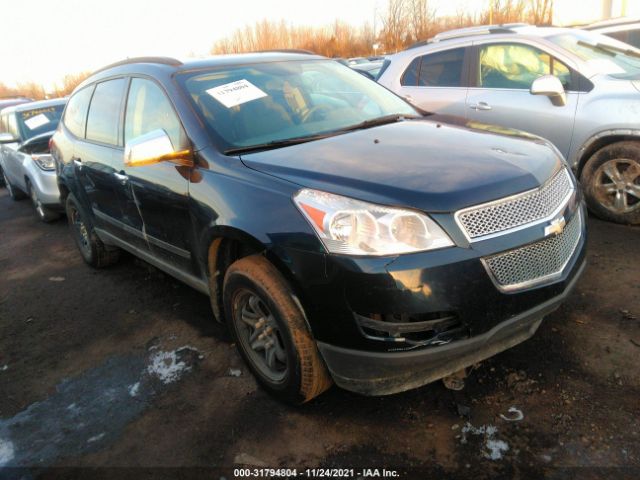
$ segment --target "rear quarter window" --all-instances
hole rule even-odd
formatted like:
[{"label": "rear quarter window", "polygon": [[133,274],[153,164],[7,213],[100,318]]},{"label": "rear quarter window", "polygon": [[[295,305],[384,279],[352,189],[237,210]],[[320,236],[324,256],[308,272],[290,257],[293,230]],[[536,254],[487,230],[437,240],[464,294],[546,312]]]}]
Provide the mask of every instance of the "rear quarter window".
[{"label": "rear quarter window", "polygon": [[65,110],[63,122],[66,128],[75,136],[83,139],[85,135],[85,128],[87,113],[90,100],[94,89],[93,85],[82,89],[77,92],[71,97]]}]

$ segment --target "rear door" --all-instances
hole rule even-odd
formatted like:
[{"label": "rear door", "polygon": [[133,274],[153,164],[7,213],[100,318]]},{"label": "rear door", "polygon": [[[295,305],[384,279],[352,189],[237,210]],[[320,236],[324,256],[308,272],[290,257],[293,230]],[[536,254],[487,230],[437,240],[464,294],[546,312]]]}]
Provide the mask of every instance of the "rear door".
[{"label": "rear door", "polygon": [[[574,87],[575,77],[571,69],[561,61],[536,46],[517,42],[480,43],[475,50],[472,66],[472,83],[467,95],[467,116],[469,120],[523,130],[543,137],[551,141],[566,158],[570,149],[576,111],[579,95]],[[548,97],[540,95],[532,95],[529,90],[533,81],[538,77],[547,74],[552,74],[558,77],[565,87],[567,102],[564,106],[554,106]]]},{"label": "rear door", "polygon": [[404,97],[411,103],[426,111],[459,116],[465,116],[465,101],[467,93],[468,63],[467,47],[459,47],[416,56],[410,63],[400,78],[400,89],[399,94]]},{"label": "rear door", "polygon": [[142,221],[138,211],[132,212],[123,208],[123,200],[129,196],[130,186],[123,168],[124,151],[121,124],[121,120],[125,94],[128,78],[116,78],[96,83],[87,114],[85,140],[77,143],[74,150],[74,162],[77,167],[77,177],[88,200],[98,227],[139,248],[147,249],[142,233]]},{"label": "rear door", "polygon": [[[153,165],[123,168],[131,188],[123,204],[124,211],[134,215],[139,212],[144,224],[144,233],[150,249],[155,257],[184,271],[192,271],[190,235],[192,231],[188,206],[188,190],[190,169],[170,162],[161,162]],[[126,104],[124,126],[124,139],[125,143],[147,133],[160,129],[167,133],[175,151],[189,148],[185,132],[171,102],[162,87],[151,78],[133,77],[131,81]]]}]

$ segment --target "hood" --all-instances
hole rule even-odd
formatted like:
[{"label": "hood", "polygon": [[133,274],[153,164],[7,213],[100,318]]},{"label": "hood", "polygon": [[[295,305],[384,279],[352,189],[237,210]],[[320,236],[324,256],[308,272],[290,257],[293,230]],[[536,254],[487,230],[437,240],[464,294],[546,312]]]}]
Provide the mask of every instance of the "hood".
[{"label": "hood", "polygon": [[534,188],[545,182],[560,165],[561,160],[545,140],[512,130],[500,129],[498,135],[489,127],[476,124],[470,129],[429,120],[413,120],[390,124],[278,149],[241,155],[242,162],[248,167],[289,181],[299,185],[385,205],[404,206],[432,212],[449,212]]}]

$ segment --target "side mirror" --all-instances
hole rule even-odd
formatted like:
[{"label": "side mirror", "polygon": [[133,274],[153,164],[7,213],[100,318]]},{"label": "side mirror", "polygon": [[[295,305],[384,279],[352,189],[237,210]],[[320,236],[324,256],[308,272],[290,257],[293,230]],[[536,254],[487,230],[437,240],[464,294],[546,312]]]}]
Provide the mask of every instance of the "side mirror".
[{"label": "side mirror", "polygon": [[177,164],[192,167],[193,163],[192,153],[189,149],[178,151],[175,150],[169,137],[163,129],[158,129],[132,139],[126,143],[124,154],[124,162],[126,166],[134,167],[154,164],[165,161],[170,161]]},{"label": "side mirror", "polygon": [[19,140],[16,138],[10,133],[4,132],[6,133],[0,133],[0,144],[17,143]]},{"label": "side mirror", "polygon": [[533,95],[543,95],[548,97],[555,106],[566,106],[566,94],[563,86],[560,80],[556,76],[550,75],[543,75],[534,80],[529,91]]}]

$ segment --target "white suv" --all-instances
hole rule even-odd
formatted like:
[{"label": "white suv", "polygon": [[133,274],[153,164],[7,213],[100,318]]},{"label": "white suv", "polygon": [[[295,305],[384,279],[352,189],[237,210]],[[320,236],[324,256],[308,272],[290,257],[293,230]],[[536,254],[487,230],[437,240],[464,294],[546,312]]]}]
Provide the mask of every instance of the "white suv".
[{"label": "white suv", "polygon": [[387,58],[378,82],[425,110],[464,118],[468,126],[492,124],[530,132],[550,140],[566,158],[581,180],[590,209],[599,216],[620,223],[640,224],[640,50],[606,36],[581,30],[513,24],[509,25],[475,27],[447,32]]}]

